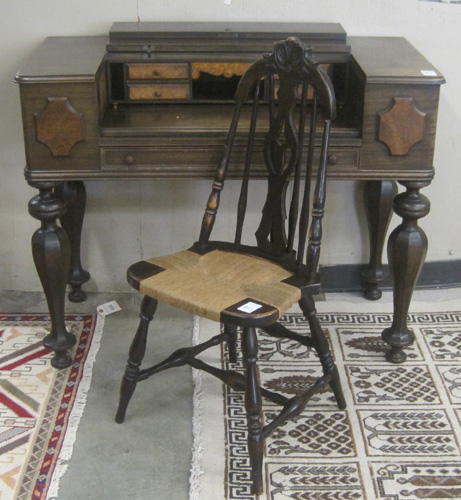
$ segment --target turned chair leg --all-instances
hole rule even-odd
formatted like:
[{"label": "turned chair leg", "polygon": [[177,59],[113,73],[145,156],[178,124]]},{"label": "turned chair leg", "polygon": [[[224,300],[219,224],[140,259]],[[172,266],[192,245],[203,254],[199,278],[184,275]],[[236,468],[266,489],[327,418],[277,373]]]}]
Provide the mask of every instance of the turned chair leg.
[{"label": "turned chair leg", "polygon": [[242,337],[242,350],[244,362],[246,378],[245,389],[245,406],[247,415],[248,427],[248,446],[253,487],[252,493],[256,495],[263,493],[263,446],[262,423],[262,400],[260,392],[260,385],[259,374],[257,365],[258,353],[258,342],[256,332],[254,328],[243,328]]},{"label": "turned chair leg", "polygon": [[115,420],[118,423],[123,423],[129,402],[136,388],[138,376],[140,370],[140,366],[145,354],[147,337],[149,325],[152,320],[156,310],[158,301],[145,295],[142,301],[140,315],[140,322],[129,351],[129,357],[124,376],[121,383],[119,404]]},{"label": "turned chair leg", "polygon": [[230,324],[224,324],[224,333],[228,334],[227,342],[229,361],[231,363],[237,363],[237,326]]},{"label": "turned chair leg", "polygon": [[302,297],[299,302],[300,307],[308,321],[313,341],[314,347],[318,355],[323,368],[324,374],[331,374],[331,380],[329,384],[333,392],[339,408],[346,409],[346,404],[340,380],[339,373],[331,353],[329,343],[323,331],[316,315],[315,303],[313,297]]}]

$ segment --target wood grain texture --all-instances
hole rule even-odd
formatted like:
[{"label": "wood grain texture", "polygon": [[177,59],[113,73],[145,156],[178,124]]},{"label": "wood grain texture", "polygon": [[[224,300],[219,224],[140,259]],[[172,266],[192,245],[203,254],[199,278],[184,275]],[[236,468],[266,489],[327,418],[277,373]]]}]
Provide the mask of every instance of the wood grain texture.
[{"label": "wood grain texture", "polygon": [[147,79],[188,79],[188,64],[156,63],[148,63],[136,64],[132,64],[128,64],[128,78],[133,79],[138,79],[142,80]]},{"label": "wood grain texture", "polygon": [[246,71],[250,64],[249,62],[242,63],[234,62],[193,62],[191,65],[192,74],[192,78],[196,79],[200,77],[200,73],[203,72],[211,74],[217,76],[221,76],[230,77],[235,75],[240,76]]},{"label": "wood grain texture", "polygon": [[168,84],[155,84],[133,85],[129,85],[129,98],[132,100],[184,100],[189,97],[189,86],[186,84]]},{"label": "wood grain texture", "polygon": [[53,156],[69,156],[72,149],[76,144],[84,140],[82,114],[73,107],[68,98],[62,97],[60,98],[49,98],[46,106],[44,110],[35,114],[37,136],[37,140],[47,146],[50,150]]},{"label": "wood grain texture", "polygon": [[424,137],[424,126],[426,113],[424,113],[415,106],[413,98],[403,98],[395,97],[392,108],[385,112],[379,113],[379,128],[378,139],[388,147],[391,155],[407,155],[410,149],[418,142],[422,141]]}]

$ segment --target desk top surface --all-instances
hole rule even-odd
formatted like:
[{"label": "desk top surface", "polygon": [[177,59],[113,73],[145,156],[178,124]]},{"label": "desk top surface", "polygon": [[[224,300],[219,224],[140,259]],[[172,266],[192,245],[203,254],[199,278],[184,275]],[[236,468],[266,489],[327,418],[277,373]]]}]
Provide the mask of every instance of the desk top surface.
[{"label": "desk top surface", "polygon": [[348,37],[348,41],[351,46],[351,52],[353,57],[359,64],[369,83],[387,82],[391,80],[398,82],[429,84],[441,84],[445,82],[443,75],[420,53],[404,38],[398,37]]},{"label": "desk top surface", "polygon": [[256,38],[291,33],[295,36],[308,34],[314,38],[345,39],[347,34],[339,23],[300,23],[278,22],[265,23],[257,22],[114,22],[110,31],[110,39],[127,38],[164,37],[169,35],[173,37],[207,36],[215,38],[225,35],[243,37],[251,37]]},{"label": "desk top surface", "polygon": [[[71,78],[81,81],[92,80],[105,56],[107,44],[109,40],[107,36],[82,36],[80,37],[49,37],[38,47],[29,60],[16,74],[15,81],[19,83],[33,83]],[[376,81],[403,80],[415,83],[440,84],[444,82],[443,75],[405,39],[400,37],[348,37],[347,41],[350,45],[353,58],[358,61],[368,81]]]},{"label": "desk top surface", "polygon": [[108,37],[104,36],[72,36],[68,37],[48,37],[36,50],[27,62],[16,74],[15,81],[19,83],[25,83],[70,77],[74,77],[80,81],[85,79],[92,81],[105,55]]}]

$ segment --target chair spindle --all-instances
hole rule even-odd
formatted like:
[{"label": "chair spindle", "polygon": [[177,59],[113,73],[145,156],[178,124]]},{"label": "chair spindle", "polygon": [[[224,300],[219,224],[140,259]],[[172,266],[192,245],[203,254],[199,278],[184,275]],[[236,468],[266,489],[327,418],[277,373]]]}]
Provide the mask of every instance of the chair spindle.
[{"label": "chair spindle", "polygon": [[299,114],[298,145],[298,155],[293,183],[293,187],[289,218],[288,236],[287,251],[290,252],[293,250],[299,211],[299,194],[301,175],[301,167],[302,163],[305,128],[307,94],[308,86],[306,81],[303,81],[302,86],[302,93]]},{"label": "chair spindle", "polygon": [[220,163],[216,173],[212,188],[212,191],[209,197],[203,218],[199,240],[199,248],[204,251],[209,239],[216,217],[220,201],[220,193],[224,186],[224,182],[226,177],[232,149],[242,106],[242,102],[237,102],[230,127],[229,132]]},{"label": "chair spindle", "polygon": [[312,212],[312,216],[306,260],[308,267],[308,279],[313,281],[316,277],[320,254],[320,249],[322,233],[322,220],[324,215],[324,211],[326,194],[326,175],[327,155],[329,134],[331,126],[331,120],[325,120],[324,129],[319,168],[314,196]]},{"label": "chair spindle", "polygon": [[260,81],[256,82],[252,108],[251,120],[250,124],[247,148],[244,169],[240,194],[238,205],[237,220],[235,242],[238,247],[241,241],[243,225],[246,211],[248,195],[248,186],[250,174],[250,170],[253,150],[256,126],[260,93]]},{"label": "chair spindle", "polygon": [[304,259],[304,255],[308,230],[310,212],[309,214],[310,207],[311,189],[314,153],[317,118],[317,91],[314,89],[312,104],[312,108],[310,124],[309,139],[309,146],[307,156],[305,178],[305,183],[303,201],[301,211],[299,229],[299,234],[297,260],[297,264],[301,265]]}]

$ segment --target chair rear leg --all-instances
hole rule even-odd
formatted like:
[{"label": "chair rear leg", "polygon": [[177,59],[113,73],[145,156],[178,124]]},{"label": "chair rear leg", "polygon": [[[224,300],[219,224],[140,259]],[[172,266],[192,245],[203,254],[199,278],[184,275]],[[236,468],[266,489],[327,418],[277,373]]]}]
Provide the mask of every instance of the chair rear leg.
[{"label": "chair rear leg", "polygon": [[329,384],[333,392],[339,408],[346,409],[346,403],[341,384],[338,370],[332,356],[329,343],[323,331],[316,315],[315,303],[313,297],[302,297],[299,302],[300,307],[308,321],[312,335],[313,343],[323,368],[324,374],[330,374],[332,378]]},{"label": "chair rear leg", "polygon": [[245,406],[247,415],[248,429],[248,445],[252,479],[253,486],[252,493],[256,495],[263,493],[263,447],[262,424],[262,400],[260,392],[260,382],[257,364],[258,354],[258,341],[256,332],[254,328],[243,328],[242,335],[242,350],[244,362],[246,378],[245,393]]},{"label": "chair rear leg", "polygon": [[229,359],[229,363],[237,363],[237,326],[230,324],[224,324],[224,331],[228,336],[227,343]]},{"label": "chair rear leg", "polygon": [[119,404],[115,419],[117,423],[123,423],[126,413],[127,407],[137,385],[138,374],[140,370],[140,366],[145,354],[147,337],[149,325],[152,320],[156,310],[158,301],[150,297],[146,296],[142,300],[140,315],[140,322],[129,351],[129,357],[124,376],[121,383]]}]

